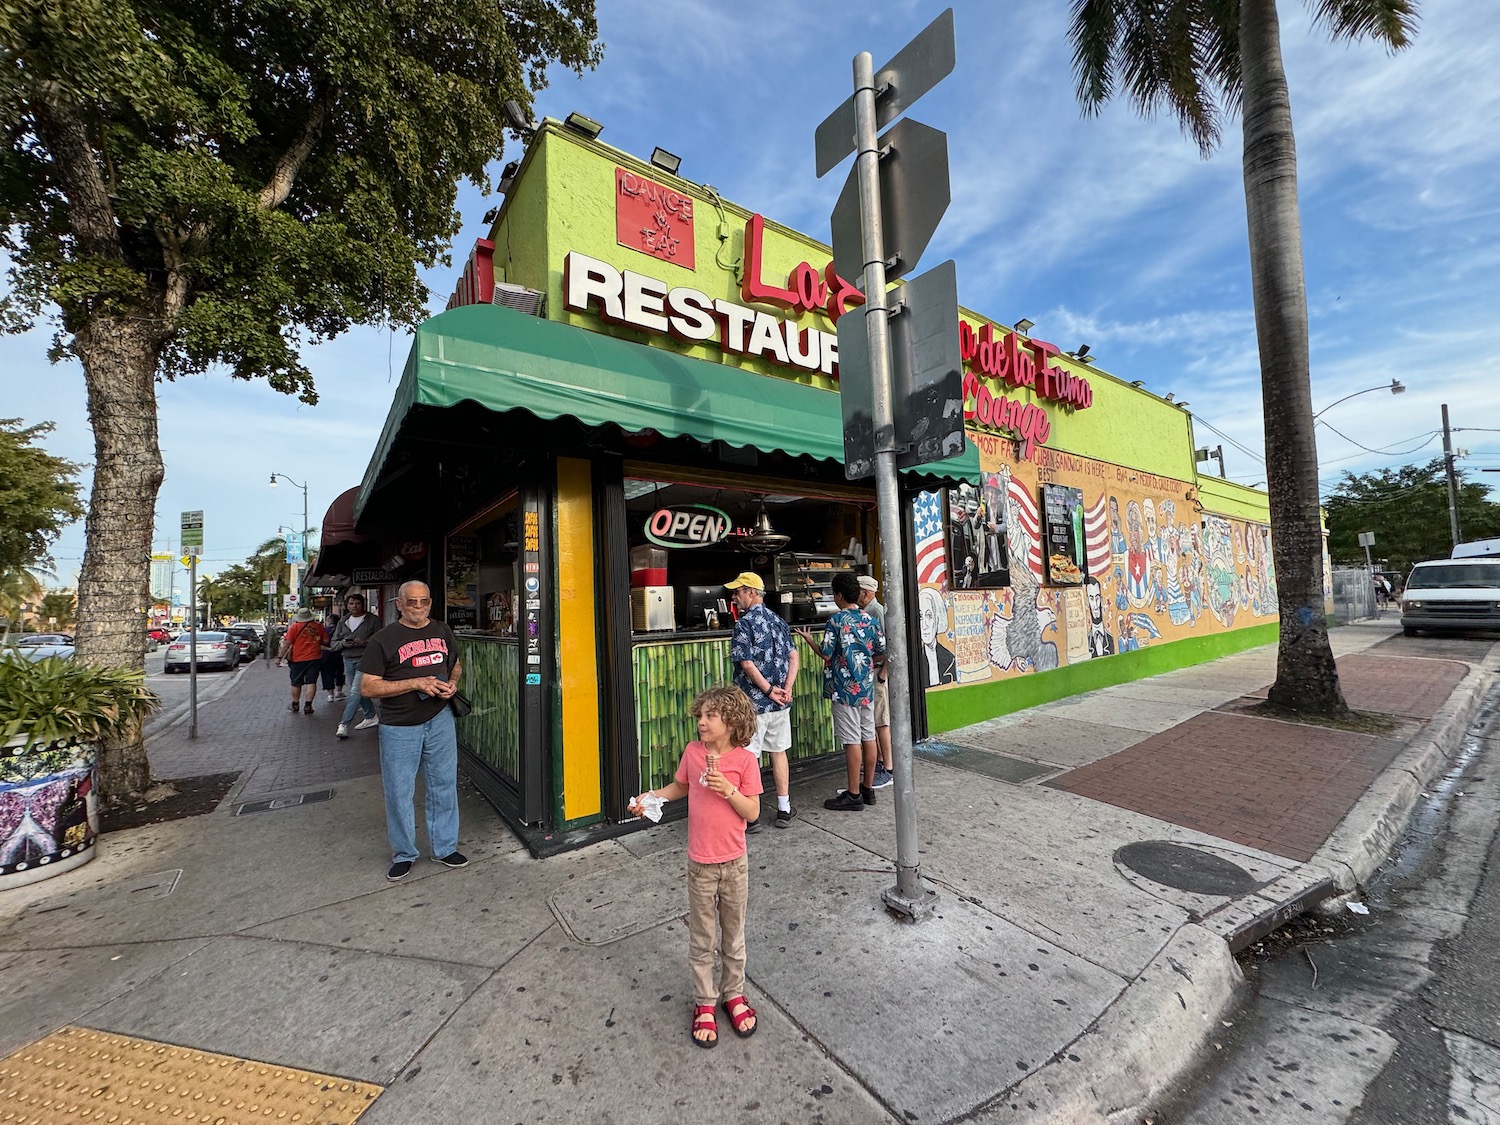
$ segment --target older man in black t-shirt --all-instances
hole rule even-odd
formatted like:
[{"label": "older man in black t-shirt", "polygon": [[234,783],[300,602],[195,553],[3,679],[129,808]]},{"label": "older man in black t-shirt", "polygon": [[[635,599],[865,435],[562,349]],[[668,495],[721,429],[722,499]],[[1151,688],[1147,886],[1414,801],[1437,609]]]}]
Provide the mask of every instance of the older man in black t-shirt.
[{"label": "older man in black t-shirt", "polygon": [[392,861],[386,877],[393,882],[407,876],[416,858],[414,799],[416,776],[420,768],[426,790],[426,815],[429,844],[436,861],[453,868],[467,866],[467,858],[458,851],[457,736],[448,700],[456,692],[461,670],[454,634],[444,622],[431,620],[431,592],[423,582],[404,582],[398,593],[399,621],[379,631],[368,641],[360,665],[360,694],[381,701],[379,733],[382,777]]}]

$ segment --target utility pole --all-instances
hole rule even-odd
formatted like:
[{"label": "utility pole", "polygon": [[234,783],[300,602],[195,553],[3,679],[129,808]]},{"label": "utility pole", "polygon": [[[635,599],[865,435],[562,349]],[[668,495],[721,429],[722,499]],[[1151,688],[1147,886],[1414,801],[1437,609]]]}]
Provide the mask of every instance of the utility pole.
[{"label": "utility pole", "polygon": [[1452,544],[1455,548],[1462,541],[1458,507],[1458,484],[1456,475],[1447,404],[1443,403],[1441,409],[1444,459],[1447,483],[1450,529]]}]

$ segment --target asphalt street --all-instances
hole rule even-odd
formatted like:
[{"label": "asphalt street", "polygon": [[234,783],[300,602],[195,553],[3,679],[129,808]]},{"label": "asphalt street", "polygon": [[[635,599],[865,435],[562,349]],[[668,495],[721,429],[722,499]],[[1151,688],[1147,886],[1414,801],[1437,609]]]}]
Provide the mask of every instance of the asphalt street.
[{"label": "asphalt street", "polygon": [[[186,718],[191,688],[192,675],[181,673],[166,674],[163,670],[166,646],[162,645],[155,651],[146,653],[147,686],[161,699],[161,706],[146,725],[146,733],[150,735]],[[200,670],[198,674],[198,700],[200,705],[221,698],[237,681],[240,672],[236,671]]]}]

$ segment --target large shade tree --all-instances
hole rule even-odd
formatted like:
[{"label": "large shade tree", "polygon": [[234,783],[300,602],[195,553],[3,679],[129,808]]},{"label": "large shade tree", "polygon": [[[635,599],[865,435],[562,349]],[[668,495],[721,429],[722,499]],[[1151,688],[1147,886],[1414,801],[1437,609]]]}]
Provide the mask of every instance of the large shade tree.
[{"label": "large shade tree", "polygon": [[[1335,715],[1346,711],[1329,642],[1323,600],[1322,546],[1310,373],[1307,306],[1297,188],[1297,167],[1290,98],[1283,62],[1276,0],[1074,0],[1070,32],[1078,95],[1086,111],[1095,112],[1119,92],[1147,116],[1167,109],[1207,157],[1218,145],[1224,118],[1238,111],[1242,121],[1244,186],[1248,223],[1253,302],[1261,369],[1268,486],[1279,603],[1280,642],[1271,702],[1290,709]],[[1315,19],[1337,39],[1375,39],[1393,50],[1406,45],[1415,29],[1416,0],[1312,0]]]},{"label": "large shade tree", "polygon": [[[600,58],[593,0],[297,0],[8,0],[0,5],[0,209],[0,242],[11,259],[11,285],[0,310],[13,330],[51,314],[57,330],[54,352],[81,361],[95,441],[95,463],[79,592],[78,654],[104,665],[143,665],[153,511],[164,470],[157,437],[157,383],[217,369],[316,402],[313,377],[299,357],[301,344],[332,337],[355,324],[411,324],[423,317],[427,294],[417,270],[438,263],[459,227],[455,187],[462,177],[487,186],[486,167],[502,153],[508,99],[526,114],[552,63],[582,71]],[[140,791],[150,780],[139,732],[101,758],[101,788],[111,798]]]},{"label": "large shade tree", "polygon": [[[1403,573],[1415,562],[1449,556],[1452,546],[1445,458],[1437,457],[1428,462],[1355,474],[1347,471],[1326,500],[1330,554],[1335,561],[1364,565],[1366,555],[1357,538],[1364,531],[1376,535],[1371,557]],[[1488,485],[1467,481],[1465,472],[1456,469],[1459,522],[1467,541],[1500,536],[1500,504],[1489,499]]]}]

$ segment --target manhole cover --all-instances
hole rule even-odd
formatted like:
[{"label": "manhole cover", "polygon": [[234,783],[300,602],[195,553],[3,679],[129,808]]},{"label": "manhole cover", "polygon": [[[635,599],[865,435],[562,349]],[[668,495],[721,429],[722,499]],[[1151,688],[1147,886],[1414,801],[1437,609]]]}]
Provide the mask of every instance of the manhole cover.
[{"label": "manhole cover", "polygon": [[1126,845],[1117,850],[1114,856],[1116,862],[1143,877],[1159,884],[1195,894],[1233,896],[1251,892],[1261,885],[1247,870],[1222,857],[1200,849],[1162,841],[1146,841]]}]

